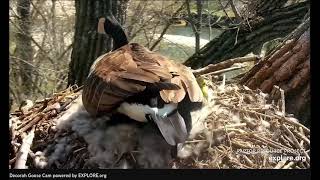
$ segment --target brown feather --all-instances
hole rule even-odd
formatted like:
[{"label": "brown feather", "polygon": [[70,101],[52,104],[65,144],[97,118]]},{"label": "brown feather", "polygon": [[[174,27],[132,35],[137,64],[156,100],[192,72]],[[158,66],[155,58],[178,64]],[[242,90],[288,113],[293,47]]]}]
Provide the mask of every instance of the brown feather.
[{"label": "brown feather", "polygon": [[158,66],[153,66],[155,65],[149,66],[144,64],[140,66],[139,66],[142,70],[152,73],[156,75],[162,79],[167,80],[172,78],[173,77],[171,73],[170,72],[167,68],[162,68]]},{"label": "brown feather", "polygon": [[177,64],[163,56],[148,50],[147,48],[135,43],[131,43],[120,48],[114,51],[101,56],[97,60],[92,66],[90,73],[84,85],[83,94],[83,104],[90,114],[95,115],[101,113],[107,113],[112,111],[117,106],[127,98],[145,90],[147,86],[154,87],[160,91],[160,95],[163,100],[168,103],[172,102],[177,103],[182,101],[187,92],[192,102],[197,102],[202,100],[202,93],[200,88],[197,83],[195,78],[190,70],[186,67],[180,64]]},{"label": "brown feather", "polygon": [[[181,101],[182,101],[185,96],[186,93],[184,89],[182,88],[181,88],[177,90],[164,90],[160,91],[160,95],[163,100],[168,103],[170,102],[177,103]],[[179,86],[180,87],[182,87],[182,83],[179,77],[173,77],[170,82]]]},{"label": "brown feather", "polygon": [[182,74],[180,77],[183,83],[183,85],[185,89],[188,93],[189,97],[192,103],[193,102],[201,102],[203,99],[203,94],[200,87],[199,86],[197,82],[195,77],[194,77],[192,73],[187,67],[183,66],[180,65],[181,73]]}]

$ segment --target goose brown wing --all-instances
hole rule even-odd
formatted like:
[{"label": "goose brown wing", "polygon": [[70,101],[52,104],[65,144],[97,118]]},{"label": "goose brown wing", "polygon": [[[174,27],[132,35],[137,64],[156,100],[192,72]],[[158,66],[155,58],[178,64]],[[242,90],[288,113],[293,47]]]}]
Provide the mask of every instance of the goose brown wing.
[{"label": "goose brown wing", "polygon": [[[133,52],[133,56],[140,60],[144,62],[149,62],[154,64],[158,64],[159,66],[164,67],[170,72],[175,75],[174,77],[169,79],[169,82],[176,84],[181,88],[178,90],[171,90],[165,89],[160,92],[161,97],[166,103],[172,102],[177,103],[181,101],[185,96],[187,91],[189,97],[192,102],[201,102],[203,99],[203,94],[190,68],[187,67],[181,64],[175,63],[167,58],[157,53],[152,52],[140,45],[135,43],[130,44],[130,45]],[[156,67],[151,70],[155,73],[157,73]]]},{"label": "goose brown wing", "polygon": [[181,64],[177,64],[177,66],[179,69],[179,78],[180,78],[183,85],[183,87],[188,93],[189,97],[192,102],[201,102],[203,99],[203,94],[201,89],[197,82],[197,81],[190,68],[185,66]]},{"label": "goose brown wing", "polygon": [[180,87],[175,84],[170,82],[172,75],[168,69],[164,66],[160,66],[158,63],[150,61],[144,61],[140,59],[130,50],[129,45],[127,45],[117,50],[99,57],[92,67],[89,75],[84,85],[82,98],[84,106],[89,113],[93,115],[101,114],[101,112],[106,113],[110,112],[117,106],[127,98],[143,91],[148,86],[152,86],[158,88],[159,90],[166,89],[179,89]]}]

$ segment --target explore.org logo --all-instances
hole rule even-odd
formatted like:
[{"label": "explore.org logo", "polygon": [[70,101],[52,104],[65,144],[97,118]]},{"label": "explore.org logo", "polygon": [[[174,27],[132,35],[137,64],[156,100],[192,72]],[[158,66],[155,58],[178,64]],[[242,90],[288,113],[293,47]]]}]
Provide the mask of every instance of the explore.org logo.
[{"label": "explore.org logo", "polygon": [[241,154],[251,155],[262,154],[268,154],[269,156],[268,158],[269,162],[289,161],[304,162],[306,161],[306,157],[301,154],[303,154],[303,150],[301,149],[282,149],[264,148],[249,148],[241,149],[241,148],[236,150],[236,153]]},{"label": "explore.org logo", "polygon": [[306,157],[304,156],[299,155],[297,156],[288,156],[282,155],[278,155],[276,156],[271,156],[268,158],[270,162],[288,161],[304,162],[306,161]]}]

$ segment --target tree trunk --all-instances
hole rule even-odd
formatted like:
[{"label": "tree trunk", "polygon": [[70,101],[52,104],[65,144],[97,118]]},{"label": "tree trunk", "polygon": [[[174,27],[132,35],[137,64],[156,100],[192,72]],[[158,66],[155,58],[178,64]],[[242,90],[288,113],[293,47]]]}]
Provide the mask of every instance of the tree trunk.
[{"label": "tree trunk", "polygon": [[[122,11],[117,10],[117,5],[118,5],[116,0],[108,1],[110,0],[99,0],[95,1],[87,0],[75,0],[76,16],[75,31],[73,48],[71,57],[71,61],[69,67],[68,82],[68,86],[73,84],[82,85],[86,78],[88,74],[90,68],[95,59],[103,53],[109,52],[112,48],[112,42],[111,38],[106,35],[98,34],[97,31],[97,25],[99,17],[111,12],[118,14],[112,14],[117,18],[119,18],[118,13]],[[122,21],[120,17],[120,22]]]},{"label": "tree trunk", "polygon": [[289,35],[284,42],[269,54],[268,54],[264,60],[260,62],[253,68],[246,75],[240,82],[252,89],[260,89],[266,93],[271,93],[271,98],[280,98],[274,96],[274,85],[278,86],[284,91],[286,112],[294,114],[297,118],[307,125],[310,125],[310,51],[310,40],[309,27],[310,21],[308,17],[305,22],[302,24]]},{"label": "tree trunk", "polygon": [[116,7],[112,9],[112,12],[121,24],[124,24],[126,20],[126,18],[127,4],[129,0],[112,0],[112,7]]},{"label": "tree trunk", "polygon": [[186,0],[186,1],[188,16],[186,19],[190,25],[194,33],[195,37],[195,53],[198,53],[200,49],[200,35],[201,31],[202,13],[202,0],[196,0],[197,13],[195,16],[191,11],[190,5],[190,0]]},{"label": "tree trunk", "polygon": [[32,85],[32,68],[28,63],[28,62],[32,62],[33,56],[33,50],[31,44],[30,36],[31,32],[30,5],[30,0],[19,0],[17,3],[17,10],[18,16],[21,18],[17,19],[19,28],[24,32],[20,33],[17,33],[16,40],[17,38],[16,55],[16,56],[23,60],[24,61],[20,61],[20,65],[19,65],[21,81],[22,90],[27,97],[32,91],[33,90]]},{"label": "tree trunk", "polygon": [[198,0],[196,1],[197,9],[197,18],[198,16],[196,24],[195,41],[196,41],[195,44],[195,53],[198,53],[200,49],[200,38],[202,22],[202,0]]},{"label": "tree trunk", "polygon": [[285,36],[295,29],[301,22],[308,10],[309,2],[303,2],[283,7],[283,0],[278,0],[278,3],[265,3],[259,7],[261,12],[254,13],[258,15],[247,22],[243,22],[239,28],[227,30],[218,37],[209,42],[207,45],[200,49],[200,53],[196,53],[187,60],[184,64],[195,69],[205,66],[212,63],[217,63],[232,58],[243,56],[251,52],[257,53],[265,42]]}]

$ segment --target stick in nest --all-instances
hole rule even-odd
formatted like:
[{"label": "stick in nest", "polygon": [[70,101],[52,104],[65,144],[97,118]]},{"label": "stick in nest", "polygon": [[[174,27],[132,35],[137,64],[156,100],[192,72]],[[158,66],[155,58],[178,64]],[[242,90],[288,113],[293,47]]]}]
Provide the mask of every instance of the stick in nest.
[{"label": "stick in nest", "polygon": [[289,162],[288,164],[282,167],[282,169],[288,169],[292,167],[295,163],[296,162]]},{"label": "stick in nest", "polygon": [[251,61],[256,61],[260,58],[258,56],[254,56],[252,57],[243,57],[237,58],[226,60],[217,64],[210,64],[203,68],[195,70],[193,70],[193,74],[196,76],[198,76],[219,70],[228,68],[234,64],[237,63],[241,63]]},{"label": "stick in nest", "polygon": [[284,166],[287,161],[287,159],[285,158],[283,159],[277,163],[277,165],[273,168],[276,169],[280,169]]},{"label": "stick in nest", "polygon": [[284,117],[286,113],[285,108],[285,99],[284,90],[280,88],[279,90],[281,95],[281,110]]},{"label": "stick in nest", "polygon": [[29,123],[22,127],[21,125],[20,128],[22,128],[18,131],[21,133],[25,132],[27,130],[31,127],[35,125],[41,120],[42,120],[45,115],[44,113],[39,113],[37,116],[32,119]]},{"label": "stick in nest", "polygon": [[309,155],[308,155],[303,147],[302,148],[300,144],[294,135],[290,130],[291,129],[288,129],[283,123],[281,126],[287,133],[293,141],[293,142],[296,147],[297,148],[301,150],[302,150],[303,153],[306,157],[306,159],[308,163],[310,162],[310,158]]},{"label": "stick in nest", "polygon": [[29,133],[23,140],[22,144],[17,154],[15,165],[14,169],[25,169],[27,168],[26,165],[27,158],[30,150],[30,148],[32,144],[35,133],[34,134],[35,128],[34,126]]},{"label": "stick in nest", "polygon": [[306,136],[301,133],[300,133],[297,131],[293,131],[294,134],[302,140],[302,141],[308,143],[306,144],[310,146],[310,141]]},{"label": "stick in nest", "polygon": [[278,115],[278,118],[287,123],[293,125],[297,127],[301,127],[303,130],[309,134],[310,134],[310,130],[306,127],[300,123],[292,120],[289,118],[283,117],[279,117]]},{"label": "stick in nest", "polygon": [[294,151],[292,151],[292,149],[281,144],[277,142],[267,139],[264,138],[256,135],[257,134],[251,134],[251,138],[252,137],[260,141],[269,145],[274,148],[287,150],[287,152],[292,152],[292,154],[297,155],[299,154]]},{"label": "stick in nest", "polygon": [[273,119],[274,118],[280,119],[281,120],[289,124],[293,125],[297,127],[301,127],[306,133],[310,134],[310,130],[306,127],[300,123],[292,120],[289,118],[277,115],[268,115],[253,111],[240,109],[238,108],[236,108],[227,104],[225,104],[221,102],[222,105],[229,107],[242,112],[247,112],[249,113],[258,115],[263,116],[267,118]]},{"label": "stick in nest", "polygon": [[251,167],[252,168],[256,167],[255,166],[253,162],[245,155],[242,155],[242,156],[247,164],[247,166]]},{"label": "stick in nest", "polygon": [[202,74],[205,75],[217,75],[231,71],[232,71],[244,68],[245,67],[247,66],[238,66],[236,67],[231,67],[224,69],[219,70],[207,73],[208,74]]}]

